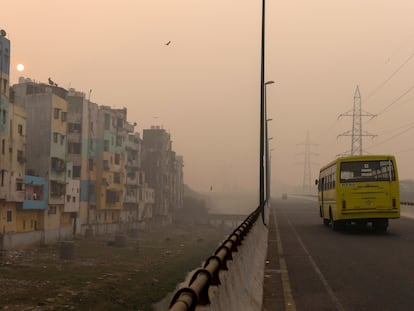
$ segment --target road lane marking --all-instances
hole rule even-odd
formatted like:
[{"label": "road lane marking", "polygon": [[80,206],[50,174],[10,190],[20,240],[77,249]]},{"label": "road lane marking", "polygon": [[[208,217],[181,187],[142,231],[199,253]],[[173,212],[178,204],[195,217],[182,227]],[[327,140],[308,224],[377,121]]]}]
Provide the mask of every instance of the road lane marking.
[{"label": "road lane marking", "polygon": [[283,253],[283,248],[280,236],[279,226],[277,221],[276,210],[274,216],[275,225],[276,237],[278,252],[280,268],[280,272],[283,290],[285,306],[285,310],[292,311],[296,311],[296,305],[293,298],[292,294],[287,266]]},{"label": "road lane marking", "polygon": [[290,221],[288,217],[286,217],[288,223],[295,235],[298,241],[308,258],[314,270],[315,271],[326,290],[332,301],[338,311],[345,311],[345,309],[337,297],[319,268],[313,258],[310,254],[308,250],[305,246],[302,240],[299,236],[296,230],[293,225]]}]

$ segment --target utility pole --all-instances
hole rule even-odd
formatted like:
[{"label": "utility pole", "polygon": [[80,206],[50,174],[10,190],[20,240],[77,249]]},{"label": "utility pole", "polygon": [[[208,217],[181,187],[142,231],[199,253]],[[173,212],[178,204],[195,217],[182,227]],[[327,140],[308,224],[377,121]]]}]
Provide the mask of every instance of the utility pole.
[{"label": "utility pole", "polygon": [[370,113],[362,110],[362,104],[361,97],[358,84],[354,96],[353,110],[342,114],[340,114],[338,118],[345,116],[352,116],[352,129],[345,132],[337,136],[351,136],[352,140],[351,141],[351,148],[350,155],[362,155],[363,153],[362,137],[364,136],[375,137],[376,135],[371,134],[362,130],[362,117],[367,117],[374,118],[376,115]]},{"label": "utility pole", "polygon": [[265,93],[265,0],[262,0],[262,14],[261,37],[261,76],[260,89],[261,87],[260,96],[260,137],[259,160],[259,206],[261,213],[262,217],[262,221],[265,225],[265,210],[264,206],[265,196],[265,179],[264,181],[265,175],[264,159],[265,153],[265,101],[264,97]]},{"label": "utility pole", "polygon": [[311,171],[312,164],[316,164],[317,163],[312,163],[311,158],[312,155],[319,155],[316,153],[311,152],[311,146],[317,146],[316,144],[312,144],[310,140],[309,134],[309,130],[306,135],[305,143],[297,144],[300,145],[304,145],[305,148],[304,153],[304,164],[303,185],[303,192],[307,194],[312,192],[312,184],[311,180],[312,174],[312,169]]}]

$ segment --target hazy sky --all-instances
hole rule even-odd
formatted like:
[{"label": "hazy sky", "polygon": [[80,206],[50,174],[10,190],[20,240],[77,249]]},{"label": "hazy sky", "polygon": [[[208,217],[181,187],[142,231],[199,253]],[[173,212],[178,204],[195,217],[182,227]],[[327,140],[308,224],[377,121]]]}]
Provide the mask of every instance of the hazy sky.
[{"label": "hazy sky", "polygon": [[[12,61],[11,82],[16,83],[20,75],[45,83],[49,77],[61,86],[88,93],[92,88],[91,100],[101,105],[128,108],[128,121],[137,122],[139,132],[153,125],[161,125],[171,133],[174,150],[185,157],[185,182],[198,191],[208,191],[211,185],[218,190],[237,188],[258,191],[260,70],[261,1],[231,0],[150,0],[109,1],[103,0],[56,0],[24,1],[14,0],[2,2],[0,27],[6,30],[11,41]],[[352,119],[348,117],[337,119],[340,114],[352,109],[355,88],[359,84],[364,110],[380,115],[372,121],[364,120],[364,130],[378,135],[375,139],[364,138],[364,149],[371,153],[392,153],[397,156],[400,178],[414,178],[413,114],[414,96],[414,49],[414,1],[410,0],[295,0],[266,0],[266,79],[277,82],[268,87],[269,132],[272,139],[272,180],[293,184],[303,184],[304,141],[308,130],[312,143],[312,152],[320,154],[312,157],[312,180],[316,177],[320,166],[331,160],[338,154],[350,150],[350,137],[335,138],[341,133],[351,129]],[[25,71],[19,74],[15,68],[18,63],[25,64]]]}]

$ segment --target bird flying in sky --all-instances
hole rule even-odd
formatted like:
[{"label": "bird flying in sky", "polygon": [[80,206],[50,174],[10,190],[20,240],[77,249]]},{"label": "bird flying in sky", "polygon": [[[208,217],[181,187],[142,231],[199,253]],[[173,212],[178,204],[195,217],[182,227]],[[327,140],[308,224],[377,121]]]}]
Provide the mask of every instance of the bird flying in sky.
[{"label": "bird flying in sky", "polygon": [[171,42],[172,41],[169,41],[166,43],[165,44],[167,47]]}]

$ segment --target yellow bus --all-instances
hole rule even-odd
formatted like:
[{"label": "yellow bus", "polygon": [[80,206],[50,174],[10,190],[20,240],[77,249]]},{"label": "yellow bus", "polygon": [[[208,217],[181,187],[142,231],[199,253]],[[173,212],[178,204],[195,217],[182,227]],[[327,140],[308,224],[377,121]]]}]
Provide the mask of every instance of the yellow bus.
[{"label": "yellow bus", "polygon": [[314,181],[318,186],[318,194],[319,212],[324,224],[329,225],[335,230],[344,228],[346,224],[354,224],[365,226],[370,222],[376,231],[385,232],[388,226],[388,219],[400,218],[400,199],[398,175],[395,157],[390,155],[364,155],[362,156],[354,156],[340,157],[321,168],[318,180]]}]

